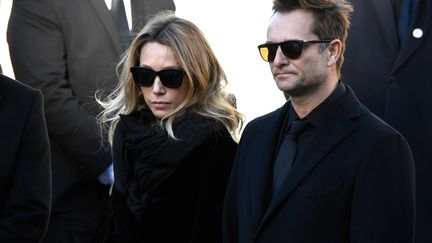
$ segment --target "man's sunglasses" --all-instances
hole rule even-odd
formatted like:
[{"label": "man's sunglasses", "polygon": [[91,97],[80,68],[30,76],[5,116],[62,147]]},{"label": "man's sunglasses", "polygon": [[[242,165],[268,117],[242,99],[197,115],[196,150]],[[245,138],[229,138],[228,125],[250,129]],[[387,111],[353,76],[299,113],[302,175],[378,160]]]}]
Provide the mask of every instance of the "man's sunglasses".
[{"label": "man's sunglasses", "polygon": [[283,42],[277,43],[267,43],[259,45],[258,48],[261,56],[264,61],[269,62],[273,62],[275,58],[278,47],[280,46],[283,54],[290,59],[296,59],[300,57],[302,52],[303,47],[307,45],[319,43],[327,43],[332,41],[330,40],[308,40],[304,41],[300,40],[288,40]]},{"label": "man's sunglasses", "polygon": [[180,69],[164,69],[157,72],[149,68],[136,66],[137,67],[130,67],[130,71],[132,74],[134,81],[137,86],[143,86],[148,87],[153,85],[156,76],[158,76],[161,82],[165,87],[170,88],[179,88],[182,84],[183,79],[185,72]]}]

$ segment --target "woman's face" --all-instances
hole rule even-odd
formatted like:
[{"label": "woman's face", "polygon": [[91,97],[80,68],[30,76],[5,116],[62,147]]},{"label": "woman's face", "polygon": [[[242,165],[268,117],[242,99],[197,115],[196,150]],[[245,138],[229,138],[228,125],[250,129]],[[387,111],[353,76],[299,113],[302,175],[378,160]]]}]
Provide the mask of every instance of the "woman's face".
[{"label": "woman's face", "polygon": [[[186,99],[190,86],[186,76],[183,76],[181,86],[177,88],[169,88],[163,85],[158,75],[156,75],[153,84],[148,86],[139,86],[142,92],[146,103],[155,117],[160,119],[171,113]],[[178,64],[170,47],[154,42],[149,42],[143,46],[140,52],[140,66],[154,70],[156,72],[168,69],[180,69]]]}]

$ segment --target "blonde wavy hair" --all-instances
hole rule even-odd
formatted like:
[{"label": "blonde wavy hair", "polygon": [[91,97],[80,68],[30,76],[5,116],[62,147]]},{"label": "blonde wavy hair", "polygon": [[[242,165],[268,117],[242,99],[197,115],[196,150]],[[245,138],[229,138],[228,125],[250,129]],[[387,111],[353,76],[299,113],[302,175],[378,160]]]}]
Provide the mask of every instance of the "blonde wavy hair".
[{"label": "blonde wavy hair", "polygon": [[230,133],[234,140],[238,141],[238,135],[244,120],[244,116],[235,109],[235,97],[224,90],[227,84],[227,78],[204,35],[195,24],[189,21],[175,16],[173,12],[164,12],[151,19],[138,34],[122,57],[117,67],[117,74],[119,78],[119,82],[113,92],[106,97],[102,97],[102,92],[97,92],[96,99],[101,106],[105,109],[99,114],[98,119],[102,130],[108,131],[108,140],[112,145],[113,134],[120,118],[119,114],[128,114],[147,107],[139,87],[135,85],[129,68],[140,64],[140,52],[143,46],[151,41],[170,47],[180,67],[185,71],[186,79],[190,86],[186,99],[171,113],[161,119],[160,125],[165,128],[171,138],[176,139],[172,129],[173,123],[183,115],[188,109],[196,113],[220,121]]}]

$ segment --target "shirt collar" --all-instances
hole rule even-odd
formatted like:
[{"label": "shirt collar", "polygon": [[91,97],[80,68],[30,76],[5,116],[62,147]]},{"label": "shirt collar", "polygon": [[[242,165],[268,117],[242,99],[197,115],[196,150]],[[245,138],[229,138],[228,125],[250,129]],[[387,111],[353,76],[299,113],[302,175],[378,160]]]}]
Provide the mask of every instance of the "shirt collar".
[{"label": "shirt collar", "polygon": [[[302,119],[305,119],[311,123],[315,128],[320,124],[328,110],[330,106],[344,94],[345,94],[346,90],[345,86],[343,85],[341,81],[340,80],[335,90],[321,103],[315,108],[304,118]],[[288,120],[287,125],[291,124],[293,120],[299,119],[298,115],[297,114],[293,108],[291,104],[288,113]]]}]

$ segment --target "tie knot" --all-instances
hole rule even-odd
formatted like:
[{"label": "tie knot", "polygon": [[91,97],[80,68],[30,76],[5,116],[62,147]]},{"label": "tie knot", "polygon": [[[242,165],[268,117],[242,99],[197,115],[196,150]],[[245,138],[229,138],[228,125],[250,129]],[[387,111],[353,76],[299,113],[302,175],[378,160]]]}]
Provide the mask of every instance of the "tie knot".
[{"label": "tie knot", "polygon": [[287,134],[296,138],[309,126],[309,122],[306,120],[294,120],[289,128],[287,132]]}]

